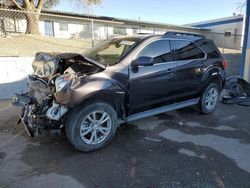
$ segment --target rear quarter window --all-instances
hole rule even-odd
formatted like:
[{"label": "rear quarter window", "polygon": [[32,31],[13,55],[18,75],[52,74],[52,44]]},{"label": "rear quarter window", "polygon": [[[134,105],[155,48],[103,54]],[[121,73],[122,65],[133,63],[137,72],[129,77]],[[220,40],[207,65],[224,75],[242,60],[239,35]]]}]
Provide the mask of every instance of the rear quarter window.
[{"label": "rear quarter window", "polygon": [[208,39],[206,40],[202,40],[196,43],[204,50],[204,51],[207,55],[207,59],[221,58],[222,56],[222,54],[221,53],[212,40],[208,40]]}]

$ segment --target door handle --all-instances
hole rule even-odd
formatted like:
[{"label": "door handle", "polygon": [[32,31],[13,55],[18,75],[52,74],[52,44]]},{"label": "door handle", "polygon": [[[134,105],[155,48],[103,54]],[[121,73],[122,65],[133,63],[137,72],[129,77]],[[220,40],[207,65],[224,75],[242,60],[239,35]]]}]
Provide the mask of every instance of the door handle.
[{"label": "door handle", "polygon": [[172,72],[170,72],[167,74],[167,78],[170,79],[175,77],[175,74]]},{"label": "door handle", "polygon": [[166,70],[166,73],[172,73],[173,72],[173,68],[170,68]]}]

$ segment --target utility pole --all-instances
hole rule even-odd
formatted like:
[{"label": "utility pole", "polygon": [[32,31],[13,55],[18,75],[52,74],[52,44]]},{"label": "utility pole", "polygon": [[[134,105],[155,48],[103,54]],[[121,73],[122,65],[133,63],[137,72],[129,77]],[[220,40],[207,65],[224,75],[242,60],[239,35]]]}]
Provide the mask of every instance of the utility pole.
[{"label": "utility pole", "polygon": [[250,82],[250,0],[246,0],[246,4],[245,27],[244,36],[242,52],[242,60],[240,70],[240,74],[246,81]]},{"label": "utility pole", "polygon": [[92,44],[92,48],[94,45],[94,22],[92,18],[91,23],[91,30]]}]

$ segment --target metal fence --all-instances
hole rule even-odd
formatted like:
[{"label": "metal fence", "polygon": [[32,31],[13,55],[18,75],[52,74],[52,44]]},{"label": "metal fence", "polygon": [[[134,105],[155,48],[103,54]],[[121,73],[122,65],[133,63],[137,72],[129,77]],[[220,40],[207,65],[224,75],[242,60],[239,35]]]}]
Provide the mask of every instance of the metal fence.
[{"label": "metal fence", "polygon": [[[135,21],[131,24],[105,17],[96,17],[89,15],[67,14],[63,14],[60,12],[52,12],[46,11],[39,14],[32,12],[0,8],[0,41],[1,47],[0,56],[22,56],[20,57],[34,56],[36,52],[40,51],[51,52],[73,52],[80,53],[102,40],[119,35],[131,35],[141,33],[162,34],[169,31],[198,32],[207,36],[208,38],[213,39],[223,54],[229,60],[229,75],[238,74],[241,60],[241,45],[243,36],[239,32],[241,31],[223,32],[200,31],[197,29],[174,27],[165,26],[161,24],[153,26],[142,21],[141,20]],[[38,35],[33,33],[40,33]]]}]

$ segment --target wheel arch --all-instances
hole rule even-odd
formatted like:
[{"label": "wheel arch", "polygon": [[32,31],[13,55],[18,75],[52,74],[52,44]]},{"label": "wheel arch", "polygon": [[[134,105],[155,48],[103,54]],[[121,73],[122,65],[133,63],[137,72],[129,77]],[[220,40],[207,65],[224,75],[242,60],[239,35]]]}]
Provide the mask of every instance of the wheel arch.
[{"label": "wheel arch", "polygon": [[205,71],[203,75],[201,80],[202,80],[203,84],[204,83],[201,91],[204,92],[204,91],[210,83],[216,83],[219,87],[221,92],[224,87],[226,78],[225,72],[221,69],[223,68],[217,67],[211,67]]},{"label": "wheel arch", "polygon": [[84,98],[77,106],[77,107],[86,105],[88,103],[98,102],[102,102],[108,104],[113,107],[117,114],[117,116],[118,120],[122,120],[121,121],[125,119],[126,111],[126,93],[122,91],[112,91],[100,90],[102,91],[97,91],[90,93],[86,96]]}]

